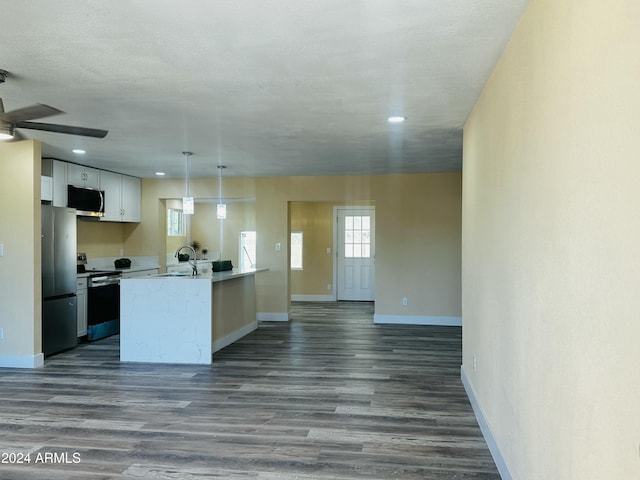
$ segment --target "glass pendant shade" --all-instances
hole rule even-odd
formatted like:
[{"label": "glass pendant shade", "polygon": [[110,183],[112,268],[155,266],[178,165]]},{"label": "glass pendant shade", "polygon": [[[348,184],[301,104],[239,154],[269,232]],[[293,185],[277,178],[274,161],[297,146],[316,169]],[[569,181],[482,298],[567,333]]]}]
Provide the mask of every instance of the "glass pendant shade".
[{"label": "glass pendant shade", "polygon": [[226,219],[226,204],[218,204],[217,207],[217,219]]},{"label": "glass pendant shade", "polygon": [[183,214],[190,215],[194,214],[194,198],[192,197],[183,197],[182,202],[183,200]]}]

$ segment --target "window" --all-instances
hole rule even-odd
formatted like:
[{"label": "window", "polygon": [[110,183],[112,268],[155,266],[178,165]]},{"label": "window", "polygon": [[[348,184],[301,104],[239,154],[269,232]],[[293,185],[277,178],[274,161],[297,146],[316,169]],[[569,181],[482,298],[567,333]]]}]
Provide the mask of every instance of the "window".
[{"label": "window", "polygon": [[256,264],[256,231],[242,231],[240,234],[240,255],[239,263],[240,269],[251,268],[255,268]]},{"label": "window", "polygon": [[371,254],[371,231],[370,216],[366,215],[360,216],[345,216],[345,244],[344,246],[345,258],[370,258]]},{"label": "window", "polygon": [[291,254],[290,265],[292,270],[303,270],[303,232],[299,231],[295,232],[291,232]]},{"label": "window", "polygon": [[183,210],[170,208],[167,211],[167,236],[184,236]]}]

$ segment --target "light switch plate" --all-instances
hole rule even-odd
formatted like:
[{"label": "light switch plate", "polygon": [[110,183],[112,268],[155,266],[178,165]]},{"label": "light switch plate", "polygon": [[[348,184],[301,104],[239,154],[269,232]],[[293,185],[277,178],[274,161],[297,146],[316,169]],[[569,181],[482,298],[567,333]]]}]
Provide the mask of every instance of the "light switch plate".
[{"label": "light switch plate", "polygon": [[276,243],[275,246],[275,250],[277,251],[281,251],[281,243]]},{"label": "light switch plate", "polygon": [[0,257],[2,257],[4,253],[4,248],[3,244],[0,243]]}]

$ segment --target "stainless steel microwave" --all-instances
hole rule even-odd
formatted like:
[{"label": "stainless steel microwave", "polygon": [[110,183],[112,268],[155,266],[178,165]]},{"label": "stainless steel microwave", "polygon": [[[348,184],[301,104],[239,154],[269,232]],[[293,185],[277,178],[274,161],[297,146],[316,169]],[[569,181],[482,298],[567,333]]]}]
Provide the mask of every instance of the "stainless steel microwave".
[{"label": "stainless steel microwave", "polygon": [[104,191],[98,189],[68,185],[67,207],[76,209],[79,216],[101,217],[104,216]]}]

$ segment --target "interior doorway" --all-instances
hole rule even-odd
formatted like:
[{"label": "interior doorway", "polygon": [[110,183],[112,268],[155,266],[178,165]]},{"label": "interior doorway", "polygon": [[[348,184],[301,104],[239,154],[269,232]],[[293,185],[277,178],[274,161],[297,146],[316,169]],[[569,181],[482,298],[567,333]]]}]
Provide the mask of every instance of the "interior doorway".
[{"label": "interior doorway", "polygon": [[334,249],[336,262],[334,270],[335,274],[336,296],[337,300],[375,301],[375,206],[340,206],[335,208],[336,227],[334,239]]}]

